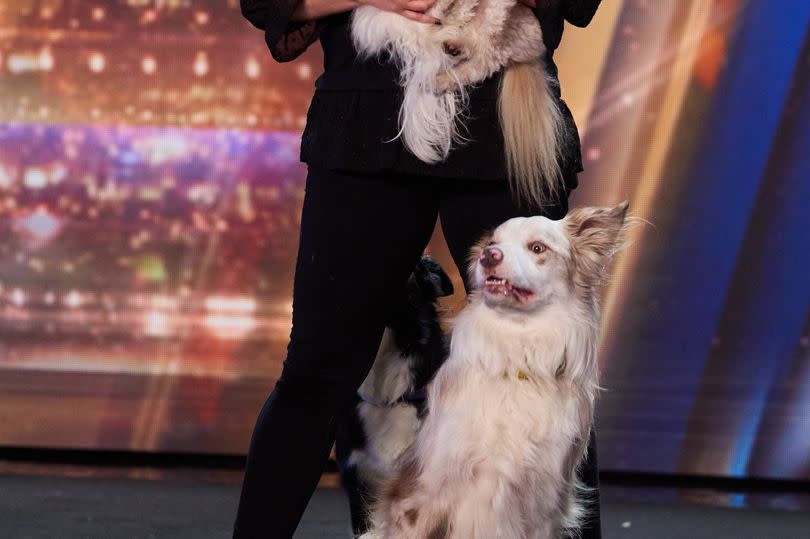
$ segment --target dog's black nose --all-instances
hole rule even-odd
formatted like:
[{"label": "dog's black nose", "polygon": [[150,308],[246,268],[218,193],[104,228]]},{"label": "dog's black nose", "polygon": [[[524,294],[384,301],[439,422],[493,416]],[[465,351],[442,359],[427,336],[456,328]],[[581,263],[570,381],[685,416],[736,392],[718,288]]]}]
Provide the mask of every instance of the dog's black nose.
[{"label": "dog's black nose", "polygon": [[486,247],[482,252],[480,257],[480,261],[481,265],[487,268],[493,268],[497,266],[503,259],[503,252],[496,247]]}]

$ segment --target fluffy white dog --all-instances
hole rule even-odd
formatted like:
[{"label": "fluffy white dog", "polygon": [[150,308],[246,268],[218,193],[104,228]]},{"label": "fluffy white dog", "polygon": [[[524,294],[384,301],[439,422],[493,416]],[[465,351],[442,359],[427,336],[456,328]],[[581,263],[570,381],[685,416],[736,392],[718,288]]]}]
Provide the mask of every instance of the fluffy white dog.
[{"label": "fluffy white dog", "polygon": [[540,24],[531,9],[515,0],[439,0],[427,13],[441,21],[441,25],[426,25],[371,6],[362,6],[354,10],[351,36],[360,55],[371,56],[387,51],[399,67],[404,95],[399,117],[403,143],[419,159],[428,163],[439,162],[446,158],[453,145],[464,141],[463,129],[458,123],[464,112],[468,85],[479,82],[505,68],[499,93],[500,122],[504,137],[506,161],[513,190],[520,197],[541,204],[560,190],[561,176],[558,159],[561,145],[562,121],[556,98],[551,92],[542,63],[545,50]]},{"label": "fluffy white dog", "polygon": [[397,475],[382,490],[372,516],[373,528],[364,538],[430,539],[550,539],[575,534],[587,510],[580,497],[575,474],[585,454],[598,386],[597,352],[599,321],[597,286],[605,276],[608,263],[622,242],[628,204],[611,208],[576,209],[560,222],[541,217],[517,218],[505,222],[473,249],[469,271],[477,287],[465,309],[455,318],[450,354],[428,389],[428,415],[413,444],[401,455]]}]

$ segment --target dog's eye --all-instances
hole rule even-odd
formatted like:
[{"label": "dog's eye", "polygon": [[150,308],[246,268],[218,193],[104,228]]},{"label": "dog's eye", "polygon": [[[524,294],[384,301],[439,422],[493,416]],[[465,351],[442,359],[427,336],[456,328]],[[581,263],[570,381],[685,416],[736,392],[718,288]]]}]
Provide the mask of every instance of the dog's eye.
[{"label": "dog's eye", "polygon": [[495,245],[496,242],[494,241],[490,241],[487,245],[487,247],[494,245]]},{"label": "dog's eye", "polygon": [[547,249],[545,245],[539,242],[534,242],[529,245],[529,249],[535,254],[539,254],[543,252]]}]

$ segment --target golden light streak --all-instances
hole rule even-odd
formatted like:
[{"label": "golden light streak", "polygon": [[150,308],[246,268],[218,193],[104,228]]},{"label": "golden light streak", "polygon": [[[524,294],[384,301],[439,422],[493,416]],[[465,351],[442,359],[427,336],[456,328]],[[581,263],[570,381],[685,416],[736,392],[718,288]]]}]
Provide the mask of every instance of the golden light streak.
[{"label": "golden light streak", "polygon": [[560,47],[555,53],[555,61],[560,69],[560,77],[563,95],[573,114],[581,136],[587,132],[588,122],[604,67],[605,62],[616,32],[616,26],[625,4],[624,0],[609,2],[603,2],[590,25],[583,29],[571,26],[566,26],[565,34]]},{"label": "golden light streak", "polygon": [[[699,51],[699,41],[691,37],[702,35],[710,21],[712,5],[701,0],[692,0],[687,20],[684,25],[684,35],[690,46],[680,47],[671,72],[667,89],[662,101],[657,121],[640,179],[632,198],[631,208],[634,215],[643,219],[652,219],[650,212],[665,175],[664,166],[675,135],[682,108],[688,92],[693,72],[693,67]],[[606,351],[610,349],[617,326],[621,323],[617,314],[627,298],[628,289],[632,282],[631,277],[636,267],[647,226],[638,226],[631,230],[628,240],[628,247],[619,257],[613,269],[614,276],[604,304],[601,351],[601,357],[606,357]]]}]

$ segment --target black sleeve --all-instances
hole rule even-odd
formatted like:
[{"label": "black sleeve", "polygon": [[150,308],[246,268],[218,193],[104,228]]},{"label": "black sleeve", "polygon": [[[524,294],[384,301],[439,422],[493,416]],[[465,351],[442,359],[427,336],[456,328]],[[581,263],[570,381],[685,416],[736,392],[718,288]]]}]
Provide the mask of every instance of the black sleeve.
[{"label": "black sleeve", "polygon": [[599,7],[601,0],[563,0],[563,13],[565,20],[574,25],[580,27],[584,27],[588,25]]},{"label": "black sleeve", "polygon": [[273,58],[279,62],[286,62],[295,59],[307,49],[318,37],[319,21],[292,21],[291,17],[301,0],[240,0],[241,13],[251,24],[265,32],[265,40]]}]

